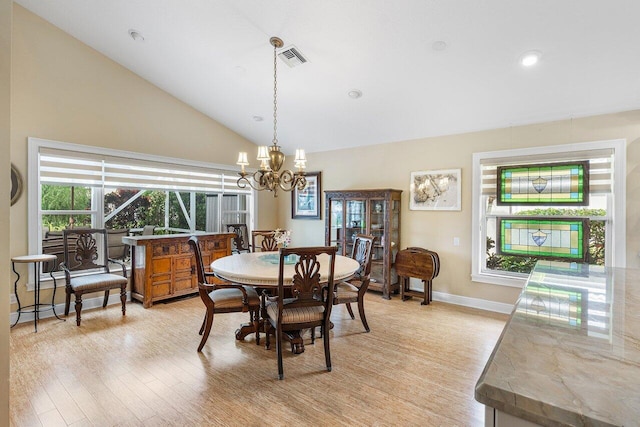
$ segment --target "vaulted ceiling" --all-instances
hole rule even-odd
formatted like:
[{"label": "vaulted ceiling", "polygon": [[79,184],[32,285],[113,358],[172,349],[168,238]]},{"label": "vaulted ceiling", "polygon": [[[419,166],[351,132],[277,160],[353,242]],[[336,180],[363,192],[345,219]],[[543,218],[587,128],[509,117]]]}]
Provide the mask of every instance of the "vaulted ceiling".
[{"label": "vaulted ceiling", "polygon": [[[640,0],[396,0],[108,0],[17,0],[16,2],[179,99],[259,145],[270,145],[273,134],[273,49],[268,40],[272,36],[283,38],[285,49],[293,44],[308,62],[291,68],[278,59],[278,140],[288,154],[298,147],[312,152],[503,127],[640,108]],[[518,62],[523,53],[534,50],[541,54],[539,63],[526,69]],[[135,30],[144,38],[135,41],[129,31]],[[359,99],[348,96],[351,91],[361,91]]]}]

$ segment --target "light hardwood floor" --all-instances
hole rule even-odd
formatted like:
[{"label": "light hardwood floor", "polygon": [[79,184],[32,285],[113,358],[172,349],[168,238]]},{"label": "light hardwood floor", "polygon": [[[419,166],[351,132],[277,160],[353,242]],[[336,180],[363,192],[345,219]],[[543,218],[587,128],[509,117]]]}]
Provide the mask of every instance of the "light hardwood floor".
[{"label": "light hardwood floor", "polygon": [[366,334],[359,319],[351,320],[344,306],[335,307],[331,317],[336,327],[331,331],[332,372],[326,372],[321,339],[311,346],[309,333],[305,335],[305,354],[293,355],[285,346],[284,361],[285,380],[278,381],[275,345],[270,351],[256,345],[253,336],[242,342],[235,341],[234,330],[248,318],[248,314],[223,314],[215,317],[211,335],[201,355],[196,352],[204,307],[199,297],[157,305],[146,310],[136,303],[128,303],[127,316],[122,318],[119,306],[83,311],[82,327],[77,327],[71,315],[67,322],[47,319],[41,322],[36,334],[31,323],[21,324],[12,329],[10,337],[11,377],[10,413],[12,426],[235,426],[298,425],[479,426],[483,424],[484,409],[474,398],[474,386],[504,326],[507,316],[435,302],[422,307],[416,299],[402,303],[396,295],[391,301],[382,300],[379,293],[370,292],[366,298],[366,309],[371,332]]}]

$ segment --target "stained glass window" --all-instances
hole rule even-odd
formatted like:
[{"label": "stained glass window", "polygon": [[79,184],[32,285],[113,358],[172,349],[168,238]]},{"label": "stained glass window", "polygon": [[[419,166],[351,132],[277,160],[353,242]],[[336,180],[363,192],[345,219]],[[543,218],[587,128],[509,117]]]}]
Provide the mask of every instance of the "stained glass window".
[{"label": "stained glass window", "polygon": [[529,205],[533,204],[558,205],[589,205],[589,161],[582,162],[545,164],[498,167],[497,174],[497,192],[498,196],[497,203],[501,205]]},{"label": "stained glass window", "polygon": [[498,230],[497,253],[503,255],[510,255],[533,256],[541,258],[553,258],[584,261],[586,259],[588,243],[588,219],[582,218],[548,218],[542,219],[538,217],[497,217]]}]

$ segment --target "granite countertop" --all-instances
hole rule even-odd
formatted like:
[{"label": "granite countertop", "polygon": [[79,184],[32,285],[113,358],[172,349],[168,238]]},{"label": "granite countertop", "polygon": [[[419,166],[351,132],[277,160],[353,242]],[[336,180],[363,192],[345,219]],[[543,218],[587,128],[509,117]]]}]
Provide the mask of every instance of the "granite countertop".
[{"label": "granite countertop", "polygon": [[519,298],[508,322],[476,385],[475,396],[477,401],[506,413],[546,426],[631,426],[640,424],[640,270],[591,266],[583,264],[542,261],[537,264]]}]

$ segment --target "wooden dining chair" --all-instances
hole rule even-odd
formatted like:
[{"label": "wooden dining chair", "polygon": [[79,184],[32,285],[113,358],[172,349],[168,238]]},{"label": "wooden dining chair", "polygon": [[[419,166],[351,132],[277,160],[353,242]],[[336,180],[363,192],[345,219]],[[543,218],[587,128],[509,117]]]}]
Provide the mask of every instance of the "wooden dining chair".
[{"label": "wooden dining chair", "polygon": [[256,342],[259,343],[259,319],[260,299],[256,291],[252,287],[228,283],[209,283],[208,277],[215,277],[214,272],[206,272],[203,264],[201,250],[196,236],[191,236],[188,241],[195,257],[199,294],[206,308],[205,317],[199,332],[202,338],[197,350],[200,353],[209,336],[213,322],[214,314],[222,313],[243,312],[250,312],[250,320],[254,325],[256,332]]},{"label": "wooden dining chair", "polygon": [[333,301],[334,305],[341,304],[345,304],[348,312],[352,319],[356,319],[350,303],[357,303],[360,319],[366,331],[370,331],[365,315],[364,304],[364,297],[369,286],[373,248],[375,237],[371,235],[357,234],[354,241],[351,257],[358,262],[360,266],[352,278],[347,281],[342,281],[337,284]]},{"label": "wooden dining chair", "polygon": [[247,225],[243,223],[239,224],[226,224],[225,226],[228,232],[235,233],[235,237],[233,237],[232,242],[232,253],[251,252],[251,248],[249,240],[248,229]]},{"label": "wooden dining chair", "polygon": [[[331,308],[333,303],[335,259],[337,247],[326,247],[280,248],[278,287],[278,294],[274,296],[263,295],[262,301],[265,320],[266,346],[270,349],[270,335],[275,332],[278,368],[278,375],[280,380],[284,378],[282,352],[282,344],[283,334],[288,331],[299,331],[303,329],[312,328],[312,344],[315,337],[313,333],[314,329],[319,326],[324,331],[329,331]],[[290,289],[291,297],[285,299],[284,270],[286,256],[295,255],[299,257],[295,265],[295,271]],[[327,254],[328,272],[328,279],[326,284],[321,282],[319,258],[321,254]],[[329,333],[323,333],[324,351],[327,370],[331,372],[331,364],[329,340]]]},{"label": "wooden dining chair", "polygon": [[278,244],[275,239],[276,230],[254,230],[251,232],[252,236],[252,251],[255,252],[278,251]]},{"label": "wooden dining chair", "polygon": [[[110,289],[119,289],[123,316],[126,314],[126,289],[128,282],[125,264],[121,261],[109,258],[107,229],[65,229],[63,234],[64,262],[60,263],[59,268],[64,272],[66,285],[65,316],[69,315],[71,295],[75,294],[75,309],[77,326],[81,325],[82,297],[86,293],[104,292],[103,308],[107,306]],[[110,273],[110,264],[118,264],[121,269],[122,275]]]}]

